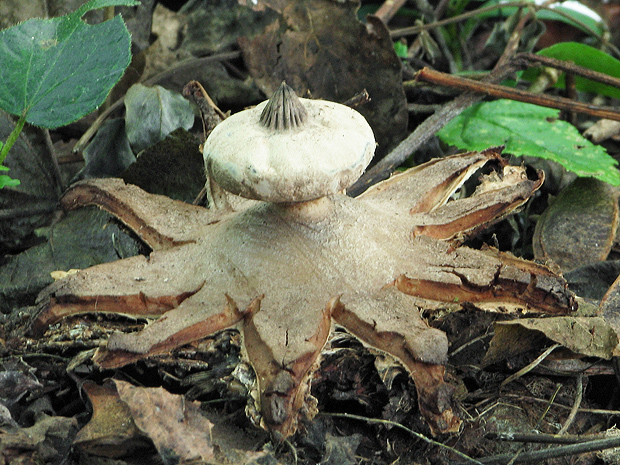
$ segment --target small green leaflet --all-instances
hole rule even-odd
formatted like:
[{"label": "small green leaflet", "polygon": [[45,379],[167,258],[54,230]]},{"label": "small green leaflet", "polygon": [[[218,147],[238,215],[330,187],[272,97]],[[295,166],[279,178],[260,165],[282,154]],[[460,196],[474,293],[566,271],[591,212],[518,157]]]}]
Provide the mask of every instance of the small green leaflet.
[{"label": "small green leaflet", "polygon": [[394,50],[396,54],[399,58],[406,59],[408,56],[408,48],[406,44],[400,41],[395,41],[393,45],[394,46]]},{"label": "small green leaflet", "polygon": [[482,150],[491,146],[506,145],[505,152],[519,156],[524,155],[538,157],[555,161],[576,174],[583,177],[591,176],[616,186],[620,184],[620,173],[617,168],[617,163],[602,146],[595,145],[580,135],[576,128],[567,122],[557,120],[560,111],[530,104],[508,100],[498,100],[477,104],[467,109],[443,128],[438,135],[445,143],[469,150]]},{"label": "small green leaflet", "polygon": [[54,128],[73,122],[97,108],[105,99],[112,88],[121,77],[131,60],[130,47],[131,38],[120,16],[96,25],[89,25],[80,19],[87,11],[114,5],[139,5],[137,0],[91,0],[74,12],[64,16],[48,19],[31,19],[10,28],[0,31],[0,61],[2,65],[2,75],[0,81],[0,108],[19,116],[25,115],[28,123],[47,128]]},{"label": "small green leaflet", "polygon": [[[15,186],[20,185],[20,181],[16,179],[14,179],[9,176],[4,174],[0,174],[0,189],[6,186]],[[1,165],[0,166],[0,171],[7,171],[10,169],[5,166]]]}]

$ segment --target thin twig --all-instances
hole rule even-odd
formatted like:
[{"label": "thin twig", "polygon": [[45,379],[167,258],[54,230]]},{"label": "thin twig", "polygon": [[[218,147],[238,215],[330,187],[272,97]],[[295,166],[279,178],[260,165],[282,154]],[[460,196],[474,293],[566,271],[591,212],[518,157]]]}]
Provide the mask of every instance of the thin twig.
[{"label": "thin twig", "polygon": [[61,173],[54,147],[50,134],[49,129],[43,128],[42,127],[42,131],[44,138],[46,148],[45,152],[48,158],[49,163],[51,166],[51,170],[53,179],[55,186],[57,196],[60,197],[64,189]]},{"label": "thin twig", "polygon": [[449,352],[449,357],[453,357],[454,356],[463,350],[480,341],[485,341],[483,340],[489,337],[493,337],[495,334],[492,330],[491,332],[483,334],[472,339],[466,342],[460,346],[450,353]]},{"label": "thin twig", "polygon": [[390,35],[393,39],[402,37],[404,36],[416,34],[424,30],[436,28],[464,21],[481,14],[508,7],[521,7],[530,2],[518,1],[514,1],[490,6],[471,11],[455,16],[431,23],[407,27],[390,31]]},{"label": "thin twig", "polygon": [[395,16],[398,11],[406,2],[406,0],[385,0],[377,10],[374,14],[386,24]]},{"label": "thin twig", "polygon": [[540,55],[528,53],[520,53],[514,58],[515,65],[521,69],[525,69],[529,66],[536,65],[554,68],[568,73],[577,75],[612,87],[620,88],[620,79],[607,74],[595,71],[575,64],[569,61],[565,61]]},{"label": "thin twig", "polygon": [[596,117],[620,121],[620,110],[610,106],[601,106],[575,101],[567,98],[533,93],[525,90],[494,84],[486,83],[424,68],[416,73],[416,78],[428,82],[459,89],[487,95],[492,97],[508,99],[571,112],[581,113]]},{"label": "thin twig", "polygon": [[565,422],[562,427],[558,433],[560,435],[565,434],[575,419],[582,401],[583,393],[583,373],[579,373],[575,378],[576,388],[576,393],[573,405],[569,414]]},{"label": "thin twig", "polygon": [[[490,457],[477,459],[480,463],[488,465],[491,464],[506,464],[512,460],[512,463],[538,463],[538,461],[554,458],[573,455],[619,447],[620,447],[620,436],[607,438],[569,445],[549,448],[531,452],[526,452],[514,457],[514,454],[502,454]],[[469,462],[458,462],[453,465],[465,465]]]},{"label": "thin twig", "polygon": [[321,412],[320,415],[358,420],[370,423],[384,424],[404,430],[413,436],[429,444],[444,448],[466,460],[464,463],[482,465],[479,461],[470,457],[463,453],[451,447],[429,438],[421,434],[410,429],[399,423],[387,420],[371,418],[347,413],[329,413]]},{"label": "thin twig", "polygon": [[497,433],[490,433],[485,435],[485,439],[492,440],[497,440],[509,442],[522,442],[533,443],[556,444],[573,444],[587,442],[594,440],[601,439],[602,435],[598,434],[594,435],[564,435],[540,433],[510,433],[501,432]]},{"label": "thin twig", "polygon": [[[603,415],[616,416],[620,415],[620,410],[599,409],[579,408],[578,411],[580,413],[585,413]],[[542,403],[548,403],[548,400],[529,396],[525,396],[513,394],[505,394],[501,397],[515,399],[526,401]],[[565,410],[571,410],[573,406],[568,406],[556,403],[552,406]]]},{"label": "thin twig", "polygon": [[[534,428],[536,431],[540,426],[540,425],[544,419],[547,415],[555,399],[561,388],[561,385],[558,385],[554,393],[548,403],[544,411],[540,416]],[[522,445],[517,451],[512,453],[512,458],[509,460],[508,465],[511,465],[516,462],[517,458],[522,455],[522,454],[525,449],[525,445]]]},{"label": "thin twig", "polygon": [[110,114],[124,104],[124,96],[117,100],[109,106],[101,113],[99,115],[78,141],[77,141],[72,150],[74,152],[82,152],[98,130],[101,125],[107,118]]},{"label": "thin twig", "polygon": [[411,113],[434,113],[442,108],[442,104],[407,104],[407,111]]},{"label": "thin twig", "polygon": [[40,202],[35,204],[22,206],[17,208],[9,209],[0,209],[0,220],[2,221],[38,215],[47,214],[54,212],[58,206],[57,202]]},{"label": "thin twig", "polygon": [[607,39],[596,31],[592,29],[586,24],[578,20],[564,11],[552,8],[548,5],[537,5],[529,1],[519,1],[500,3],[468,12],[438,21],[430,23],[407,27],[390,31],[391,38],[396,39],[404,36],[416,34],[425,30],[437,28],[448,25],[458,23],[477,16],[481,14],[510,7],[524,8],[525,7],[532,8],[536,10],[545,10],[552,11],[556,14],[565,18],[585,31],[611,50],[616,56],[620,56],[620,50]]},{"label": "thin twig", "polygon": [[560,344],[554,344],[548,348],[532,362],[523,368],[507,378],[500,384],[500,389],[511,382],[526,374],[537,366],[554,350],[560,346]]},{"label": "thin twig", "polygon": [[228,116],[219,108],[211,98],[200,82],[193,80],[186,84],[183,90],[183,95],[186,97],[192,97],[203,113],[207,113],[210,109],[215,112],[222,122]]},{"label": "thin twig", "polygon": [[545,407],[544,411],[540,416],[535,426],[534,427],[535,430],[538,430],[545,417],[546,417],[554,403],[556,398],[560,391],[562,387],[562,384],[557,384],[556,389]]}]

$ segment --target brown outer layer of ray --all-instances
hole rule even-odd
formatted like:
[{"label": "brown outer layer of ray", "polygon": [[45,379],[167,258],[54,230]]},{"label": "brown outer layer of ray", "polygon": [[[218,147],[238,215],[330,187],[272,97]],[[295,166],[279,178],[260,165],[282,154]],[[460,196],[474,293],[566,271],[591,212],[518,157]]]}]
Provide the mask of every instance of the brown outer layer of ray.
[{"label": "brown outer layer of ray", "polygon": [[418,361],[411,352],[404,338],[400,334],[375,331],[374,325],[358,318],[354,313],[346,309],[344,304],[336,297],[331,304],[331,314],[335,321],[345,327],[359,338],[370,345],[395,357],[404,365],[413,379],[418,393],[419,406],[422,413],[427,420],[433,434],[457,432],[461,423],[451,410],[452,387],[444,381],[445,368],[441,365],[434,365]]},{"label": "brown outer layer of ray", "polygon": [[142,293],[123,296],[115,296],[109,295],[81,297],[71,296],[64,296],[60,298],[51,297],[47,303],[46,311],[36,319],[31,327],[32,335],[41,336],[50,325],[67,316],[92,312],[103,313],[121,313],[119,309],[126,308],[129,315],[151,317],[161,315],[178,306],[181,302],[195,293],[195,291],[172,295],[150,297]]},{"label": "brown outer layer of ray", "polygon": [[[176,348],[184,344],[201,339],[207,335],[216,333],[232,326],[240,321],[244,318],[244,313],[239,311],[235,302],[226,294],[226,303],[222,312],[185,328],[167,339],[151,347],[148,354],[149,356],[169,353]],[[101,368],[108,369],[119,368],[126,365],[140,360],[144,358],[146,354],[135,353],[123,350],[116,350],[110,351],[102,346],[97,352],[93,359]]]},{"label": "brown outer layer of ray", "polygon": [[[491,160],[501,160],[501,147],[494,147],[481,152],[472,152],[441,158],[433,159],[421,165],[411,168],[369,188],[360,198],[363,199],[367,198],[374,202],[407,202],[407,209],[409,213],[426,213],[446,203],[452,194],[477,170]],[[407,185],[407,178],[417,178],[421,172],[425,173],[424,178],[413,184]]]},{"label": "brown outer layer of ray", "polygon": [[[169,255],[180,252],[171,249],[154,252],[149,258],[140,255],[124,259],[120,270],[115,268],[119,262],[106,263],[94,266],[55,282],[43,290],[37,298],[36,304],[41,310],[29,329],[30,333],[39,337],[48,326],[63,318],[71,315],[89,313],[113,313],[142,316],[158,316],[178,306],[200,291],[206,282],[198,277],[192,280],[179,274],[179,269]],[[193,242],[182,247],[187,256],[192,256],[196,246]]]},{"label": "brown outer layer of ray", "polygon": [[[538,190],[544,181],[544,175],[541,171],[537,181],[526,180],[513,187],[505,202],[493,201],[494,191],[479,196],[469,197],[462,200],[478,199],[481,205],[452,221],[429,225],[415,227],[413,231],[414,235],[425,235],[440,240],[450,240],[464,236],[470,236],[475,235],[478,229],[485,228],[513,213],[526,202],[534,192]],[[484,202],[484,197],[489,198],[490,202]],[[454,201],[455,205],[461,201]]]},{"label": "brown outer layer of ray", "polygon": [[[207,209],[163,196],[157,196],[148,193],[134,185],[124,183],[121,179],[109,178],[82,181],[77,183],[68,190],[60,201],[64,209],[70,210],[89,205],[99,206],[112,214],[134,231],[150,247],[154,250],[164,249],[190,242],[204,225],[213,223],[219,220],[221,213],[211,211]],[[151,209],[159,210],[159,215],[165,213],[168,217],[168,222],[155,224],[145,221]]]},{"label": "brown outer layer of ray", "polygon": [[[265,424],[278,438],[286,438],[295,432],[298,419],[294,412],[299,412],[303,407],[309,388],[309,375],[317,368],[321,352],[326,343],[331,331],[331,310],[328,305],[324,310],[315,334],[307,340],[313,349],[303,354],[287,366],[282,366],[280,362],[274,359],[271,349],[261,338],[253,322],[253,317],[260,309],[260,298],[252,302],[245,313],[243,329],[244,341],[244,346],[251,363],[257,374],[260,396],[260,406]],[[291,386],[283,392],[276,384],[282,372],[286,372],[291,381]],[[278,407],[273,406],[277,403]]]},{"label": "brown outer layer of ray", "polygon": [[497,252],[501,257],[505,257],[514,266],[529,274],[530,278],[529,282],[522,282],[510,279],[502,279],[498,272],[494,281],[487,286],[477,286],[468,281],[466,277],[455,271],[452,272],[460,279],[460,284],[456,284],[420,279],[410,278],[405,275],[398,276],[392,284],[400,291],[406,294],[422,298],[447,302],[498,303],[513,303],[519,305],[527,304],[530,310],[539,313],[562,314],[575,309],[575,300],[569,293],[554,292],[555,289],[546,288],[539,284],[539,277],[548,276],[552,274],[548,268]]}]

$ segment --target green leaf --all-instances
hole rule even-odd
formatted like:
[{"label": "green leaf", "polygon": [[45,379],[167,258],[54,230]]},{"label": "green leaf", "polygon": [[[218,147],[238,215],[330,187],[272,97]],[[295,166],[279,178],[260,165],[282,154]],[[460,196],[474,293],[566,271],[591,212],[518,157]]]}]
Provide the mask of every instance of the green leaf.
[{"label": "green leaf", "polygon": [[[620,79],[620,61],[602,51],[587,45],[574,42],[562,42],[541,50],[537,54],[561,60],[569,61],[578,65],[591,70],[600,72]],[[584,91],[620,99],[620,89],[593,81],[579,76],[575,76],[575,84],[578,89]],[[540,69],[531,69],[522,74],[524,79],[533,80],[540,73]],[[564,88],[564,75],[562,75],[555,86]]]},{"label": "green leaf", "polygon": [[[587,33],[591,33],[593,32],[602,35],[605,31],[603,24],[590,16],[563,5],[554,5],[553,10],[539,10],[536,15],[537,19],[563,22],[583,31]],[[566,16],[556,13],[556,11],[565,13]]]},{"label": "green leaf", "polygon": [[31,19],[0,32],[0,60],[3,70],[0,86],[0,108],[19,116],[26,114],[26,121],[37,126],[53,128],[68,124],[93,111],[103,102],[130,62],[130,35],[120,16],[96,25],[89,25],[80,19],[89,10],[115,5],[139,5],[137,0],[91,0],[71,14],[51,19]]},{"label": "green leaf", "polygon": [[575,127],[566,122],[557,120],[559,111],[530,104],[507,100],[479,103],[467,109],[443,128],[437,135],[446,143],[468,150],[482,150],[491,146],[506,145],[506,152],[519,156],[523,155],[538,157],[555,161],[580,176],[591,176],[614,185],[620,185],[620,173],[617,168],[617,163],[601,146],[595,145],[579,134]]},{"label": "green leaf", "polygon": [[[1,175],[0,173],[0,188],[2,188],[6,186],[15,186],[20,185],[20,181],[18,179],[14,179],[7,175]],[[0,171],[9,171],[9,168],[5,166],[1,165],[0,166]]]},{"label": "green leaf", "polygon": [[124,100],[126,109],[126,133],[132,147],[137,153],[159,142],[176,129],[181,127],[188,130],[193,126],[195,117],[191,104],[180,94],[166,89],[160,86],[147,87],[141,84],[135,84],[128,89]]},{"label": "green leaf", "polygon": [[[536,13],[536,18],[541,20],[558,21],[568,24],[589,34],[594,33],[600,35],[605,33],[604,24],[591,17],[565,5],[555,4],[552,9],[539,9]],[[497,10],[480,14],[476,16],[479,19],[486,19],[492,17],[508,17],[518,12],[518,7],[502,7]],[[480,7],[482,8],[499,4],[503,0],[490,0]],[[560,15],[558,12],[565,13]]]}]

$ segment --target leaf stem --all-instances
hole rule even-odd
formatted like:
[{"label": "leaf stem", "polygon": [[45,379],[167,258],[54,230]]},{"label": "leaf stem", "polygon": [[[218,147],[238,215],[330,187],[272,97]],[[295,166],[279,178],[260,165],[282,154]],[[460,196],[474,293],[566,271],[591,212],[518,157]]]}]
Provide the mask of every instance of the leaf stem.
[{"label": "leaf stem", "polygon": [[8,137],[6,141],[2,147],[0,151],[0,164],[2,164],[6,158],[10,149],[17,140],[19,136],[23,129],[26,119],[25,113],[19,119],[16,125],[13,130]]}]

